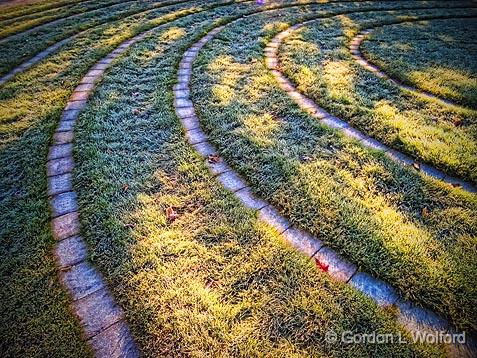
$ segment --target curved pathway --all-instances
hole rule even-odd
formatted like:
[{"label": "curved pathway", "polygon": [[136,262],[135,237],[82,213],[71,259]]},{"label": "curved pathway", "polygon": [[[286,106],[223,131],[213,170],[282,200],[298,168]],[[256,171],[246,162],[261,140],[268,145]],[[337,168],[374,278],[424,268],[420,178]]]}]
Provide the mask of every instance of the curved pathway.
[{"label": "curved pathway", "polygon": [[[41,61],[64,45],[78,37],[86,33],[92,29],[105,23],[108,21],[105,21],[83,31],[77,33],[67,38],[61,40],[52,45],[38,53],[33,57],[17,66],[2,76],[0,76],[0,86],[4,84],[16,75],[25,71],[34,65]],[[126,19],[129,17],[135,16],[151,11],[163,8],[163,7],[172,6],[186,2],[189,0],[179,0],[177,1],[166,1],[157,3],[151,8],[144,10],[140,10],[139,12],[135,12],[121,19],[122,20]],[[47,25],[48,24],[43,24],[39,26]]]},{"label": "curved pathway", "polygon": [[[420,307],[399,297],[395,289],[390,285],[366,273],[357,270],[356,266],[344,259],[332,249],[323,245],[321,241],[307,233],[296,228],[270,204],[252,194],[252,190],[240,177],[235,171],[224,162],[223,158],[219,157],[215,149],[210,143],[207,135],[201,128],[192,103],[190,99],[190,80],[193,62],[202,47],[227,25],[222,25],[214,29],[188,49],[182,57],[177,74],[177,84],[173,87],[175,111],[181,122],[188,142],[204,160],[210,171],[224,188],[232,192],[236,198],[240,200],[245,207],[258,211],[258,218],[272,227],[288,242],[301,252],[317,262],[328,267],[327,272],[335,279],[346,282],[372,299],[380,306],[396,305],[399,309],[398,321],[407,329],[412,332],[455,331],[448,322],[429,310]],[[461,354],[473,354],[469,350],[475,350],[472,343],[467,346],[452,346]],[[278,46],[280,38],[275,38],[272,42],[272,47],[268,47],[267,53],[272,55]],[[299,26],[288,28],[286,35]],[[267,56],[267,62],[272,62],[273,58]],[[226,24],[228,25],[237,22],[239,18]]]},{"label": "curved pathway", "polygon": [[266,64],[273,74],[281,87],[300,107],[312,116],[316,118],[323,124],[327,126],[338,130],[345,135],[353,138],[357,140],[366,147],[384,152],[387,156],[395,161],[405,165],[411,166],[423,173],[436,179],[441,180],[455,187],[460,187],[465,190],[471,192],[477,192],[477,188],[472,183],[450,176],[439,170],[429,165],[423,163],[419,163],[410,157],[402,153],[387,146],[352,127],[346,122],[333,116],[310,99],[297,91],[296,87],[278,70],[279,66],[277,51],[281,43],[286,37],[299,28],[316,20],[312,19],[292,26],[276,35],[268,44],[265,49]]},{"label": "curved pathway", "polygon": [[[378,77],[383,79],[387,79],[402,90],[412,92],[423,97],[435,100],[445,105],[450,105],[463,108],[468,108],[449,99],[444,99],[427,91],[404,84],[398,80],[389,76],[375,65],[369,62],[360,51],[360,46],[364,40],[372,34],[377,28],[381,28],[385,26],[392,25],[390,24],[379,26],[377,26],[360,31],[351,41],[349,45],[349,49],[355,61],[364,68],[373,73]],[[396,22],[395,24],[409,22],[424,21],[419,19],[420,20],[412,20]],[[448,17],[451,19],[459,19],[455,17]],[[468,18],[475,18],[469,16]],[[442,17],[437,19],[443,19]]]}]

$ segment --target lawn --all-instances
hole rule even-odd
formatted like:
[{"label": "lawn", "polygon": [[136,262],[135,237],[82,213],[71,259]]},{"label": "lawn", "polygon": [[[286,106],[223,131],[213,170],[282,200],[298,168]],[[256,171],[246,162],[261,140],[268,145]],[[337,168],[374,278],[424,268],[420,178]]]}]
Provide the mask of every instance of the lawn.
[{"label": "lawn", "polygon": [[[0,87],[0,278],[3,284],[0,294],[0,356],[90,356],[94,354],[74,313],[68,291],[61,285],[53,252],[56,244],[51,232],[45,166],[50,145],[62,111],[75,86],[90,68],[124,41],[147,30],[155,29],[113,62],[93,91],[75,126],[73,187],[77,195],[81,232],[88,248],[88,260],[101,273],[113,298],[122,309],[131,334],[143,356],[306,357],[441,357],[450,352],[445,345],[412,343],[410,333],[399,323],[397,307],[382,307],[345,282],[337,281],[287,242],[219,183],[189,143],[173,106],[173,90],[183,52],[220,23],[228,25],[201,50],[193,66],[190,91],[200,124],[226,163],[236,170],[259,196],[271,204],[295,226],[311,234],[364,271],[392,285],[402,297],[439,314],[460,330],[476,331],[477,221],[477,195],[428,177],[321,125],[293,103],[265,66],[263,50],[270,39],[290,25],[312,18],[317,19],[289,36],[279,48],[280,69],[304,93],[332,113],[379,140],[449,172],[475,182],[475,110],[446,107],[403,92],[354,64],[346,45],[360,29],[400,21],[390,32],[379,30],[362,45],[367,57],[389,74],[413,86],[470,106],[475,98],[475,67],[469,56],[476,48],[471,31],[458,31],[454,20],[420,22],[413,20],[469,15],[469,2],[336,2],[325,3],[285,1],[258,3],[254,1],[129,1],[117,6],[117,1],[37,1],[29,3],[0,3],[0,76],[60,40],[69,39],[59,49]],[[328,331],[390,334],[407,338],[407,344],[345,344],[326,340]],[[447,73],[436,72],[435,58],[447,57],[455,56],[441,64]],[[166,209],[172,207],[178,217],[171,221]],[[417,35],[436,40],[412,42]],[[427,56],[426,45],[441,55]],[[443,50],[437,41],[447,41],[452,45]],[[458,126],[448,124],[457,118],[464,123]],[[436,78],[427,88],[427,78]]]}]

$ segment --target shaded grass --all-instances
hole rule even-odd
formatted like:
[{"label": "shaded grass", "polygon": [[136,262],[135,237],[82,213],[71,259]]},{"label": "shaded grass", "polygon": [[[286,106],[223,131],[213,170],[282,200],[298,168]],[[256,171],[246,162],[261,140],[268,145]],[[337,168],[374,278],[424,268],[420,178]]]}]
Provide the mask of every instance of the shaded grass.
[{"label": "shaded grass", "polygon": [[[226,29],[202,51],[194,69],[192,93],[194,103],[204,126],[226,160],[244,176],[258,194],[268,200],[297,226],[310,232],[357,264],[360,268],[393,284],[403,296],[432,309],[447,317],[460,328],[475,328],[477,292],[473,283],[477,274],[476,238],[477,224],[474,213],[477,209],[476,196],[420,175],[389,160],[381,154],[362,148],[359,144],[323,127],[300,111],[279,88],[263,62],[263,48],[266,42],[289,24],[317,12],[305,7],[300,10],[288,10],[254,16]],[[319,47],[309,43],[309,50],[301,56],[311,58]],[[317,26],[322,32],[332,28],[333,22],[328,26]],[[314,39],[318,41],[320,32],[316,30]],[[363,17],[371,18],[372,13],[365,13]],[[330,39],[336,38],[336,34],[331,31]]]},{"label": "shaded grass", "polygon": [[477,44],[475,40],[477,33],[476,19],[448,19],[419,22],[415,22],[392,25],[377,29],[368,40],[363,43],[362,50],[366,57],[379,66],[387,73],[405,83],[427,91],[443,98],[449,99],[477,109],[477,65],[474,59],[477,57]]},{"label": "shaded grass", "polygon": [[297,83],[299,90],[314,100],[333,114],[343,119],[369,135],[392,147],[405,152],[446,172],[475,183],[477,177],[476,111],[460,109],[420,98],[412,94],[404,93],[388,82],[378,78],[354,62],[347,48],[348,42],[360,29],[392,21],[410,19],[415,15],[432,17],[453,15],[458,16],[469,15],[473,10],[451,10],[443,11],[429,10],[416,13],[404,12],[376,15],[376,19],[368,14],[358,15],[349,15],[336,18],[318,21],[302,29],[286,40],[279,53],[283,69],[287,76]]},{"label": "shaded grass", "polygon": [[[231,9],[226,12],[213,11],[177,21],[133,48],[130,56],[112,69],[97,90],[88,108],[80,117],[76,147],[75,185],[78,189],[83,230],[92,250],[91,259],[104,271],[115,296],[125,309],[132,332],[146,356],[335,356],[403,356],[440,354],[427,347],[380,345],[327,345],[324,341],[324,333],[331,328],[339,332],[348,329],[363,331],[399,332],[392,317],[345,285],[334,282],[317,271],[311,262],[295,252],[265,226],[257,222],[255,214],[242,208],[231,194],[224,191],[208,173],[200,159],[184,141],[184,136],[173,110],[171,91],[181,53],[192,40],[209,28],[214,20],[235,12]],[[167,206],[173,206],[180,216],[173,224],[167,223],[164,213]]]}]

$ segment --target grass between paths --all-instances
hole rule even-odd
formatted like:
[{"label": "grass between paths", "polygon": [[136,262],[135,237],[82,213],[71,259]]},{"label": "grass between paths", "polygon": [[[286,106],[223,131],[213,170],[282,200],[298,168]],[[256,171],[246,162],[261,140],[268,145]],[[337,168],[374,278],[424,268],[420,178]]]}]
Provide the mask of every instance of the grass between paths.
[{"label": "grass between paths", "polygon": [[477,56],[477,44],[474,40],[477,36],[477,19],[452,19],[405,23],[378,28],[362,45],[362,50],[365,56],[391,76],[405,83],[427,91],[443,98],[449,99],[470,107],[477,108],[477,64],[475,60]]},{"label": "grass between paths", "polygon": [[417,97],[413,94],[403,92],[388,81],[380,79],[354,62],[348,50],[347,45],[353,36],[362,28],[409,19],[455,15],[456,17],[469,15],[477,10],[450,10],[441,11],[433,9],[428,11],[391,13],[351,15],[317,21],[289,37],[279,52],[285,74],[295,81],[299,90],[314,100],[333,114],[343,119],[372,137],[396,149],[403,151],[448,173],[455,175],[477,184],[477,128],[476,123],[477,111],[461,109]]},{"label": "grass between paths", "polygon": [[[78,190],[83,229],[91,251],[91,258],[105,274],[113,293],[124,309],[133,334],[145,356],[240,356],[249,357],[269,355],[274,357],[323,356],[430,356],[442,353],[435,347],[404,345],[357,345],[325,344],[324,335],[330,329],[340,332],[347,330],[389,332],[397,335],[399,331],[392,317],[393,313],[380,310],[373,303],[345,285],[331,281],[327,276],[318,272],[312,263],[289,247],[268,228],[258,222],[254,213],[245,209],[210,176],[201,160],[184,141],[184,134],[173,109],[171,89],[176,77],[177,64],[185,48],[212,26],[214,20],[238,12],[231,7],[225,11],[214,10],[172,23],[133,48],[130,55],[115,66],[97,89],[86,111],[81,114],[77,128],[75,186]],[[167,222],[164,212],[167,206],[173,206],[180,217],[172,223]]]},{"label": "grass between paths", "polygon": [[[2,285],[0,292],[0,337],[0,356],[56,356],[81,357],[88,356],[90,352],[81,337],[81,328],[69,309],[69,299],[59,284],[52,252],[54,243],[50,230],[50,220],[46,189],[46,159],[53,132],[68,98],[76,84],[93,64],[112,50],[121,42],[135,33],[189,13],[184,9],[138,24],[132,22],[105,29],[101,32],[77,39],[63,48],[61,52],[52,56],[9,82],[0,89],[0,278]],[[190,2],[191,11],[195,11],[195,3]],[[240,4],[233,7],[241,8]]]},{"label": "grass between paths", "polygon": [[[402,296],[427,307],[448,318],[460,328],[475,329],[477,293],[474,282],[477,275],[476,222],[477,197],[421,175],[389,160],[380,153],[362,148],[359,144],[323,127],[296,107],[288,96],[279,89],[273,77],[266,69],[263,59],[263,47],[274,35],[292,23],[321,13],[312,7],[302,7],[254,16],[224,30],[201,52],[195,64],[192,80],[193,101],[202,124],[228,162],[243,175],[256,192],[276,207],[297,226],[315,235],[366,271],[392,284]],[[304,54],[286,51],[304,61],[316,54],[334,50],[333,41],[346,41],[336,21],[346,22],[348,15],[323,21],[305,31],[322,46],[306,42],[294,46]],[[359,16],[377,21],[386,14],[367,12]],[[348,4],[337,9],[366,9],[365,5]],[[316,55],[313,64],[318,68],[322,66],[321,58]],[[340,55],[344,62],[349,56],[342,48]],[[321,14],[326,15],[327,6],[323,4]],[[398,5],[379,3],[384,7]]]}]

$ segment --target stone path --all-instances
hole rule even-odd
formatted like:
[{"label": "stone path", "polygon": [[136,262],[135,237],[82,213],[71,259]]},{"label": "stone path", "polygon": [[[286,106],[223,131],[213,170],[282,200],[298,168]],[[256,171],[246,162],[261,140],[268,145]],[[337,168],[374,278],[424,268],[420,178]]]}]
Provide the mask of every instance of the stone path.
[{"label": "stone path", "polygon": [[353,138],[357,140],[366,147],[384,152],[391,159],[402,164],[416,168],[421,172],[436,179],[441,180],[455,187],[460,187],[465,190],[471,192],[477,192],[477,188],[471,183],[455,177],[450,176],[439,170],[431,166],[424,163],[419,163],[412,158],[398,151],[393,149],[350,126],[347,122],[335,117],[319,106],[313,101],[297,91],[295,87],[279,70],[279,63],[277,55],[278,48],[283,40],[294,31],[305,25],[315,21],[315,18],[292,26],[276,35],[268,44],[265,49],[265,59],[267,67],[270,69],[280,86],[302,109],[325,125],[338,130],[345,135]]},{"label": "stone path", "polygon": [[[380,28],[384,26],[378,26],[366,29],[359,32],[351,41],[349,45],[349,49],[355,61],[364,68],[373,73],[378,77],[383,79],[387,79],[402,90],[412,92],[423,97],[432,99],[444,105],[450,105],[463,108],[467,108],[466,107],[448,99],[444,99],[431,93],[402,83],[398,80],[390,77],[384,72],[376,66],[369,62],[363,55],[360,50],[360,46],[364,40],[370,36],[377,28]],[[404,22],[410,22],[421,21],[423,20],[412,20]],[[402,21],[396,23],[403,23]]]},{"label": "stone path", "polygon": [[[61,40],[35,55],[35,56],[14,68],[4,75],[0,77],[0,85],[4,84],[16,75],[25,71],[34,65],[38,63],[57,50],[64,45],[78,37],[88,32],[91,28],[87,29],[69,37]],[[152,10],[156,10],[165,7],[180,4],[188,1],[186,0],[179,0],[175,1],[166,1],[157,3],[153,8],[149,8],[146,10],[142,10],[138,12],[133,13],[121,19],[123,20],[131,16],[136,16],[140,14],[145,13]],[[49,25],[51,23],[47,23],[37,26],[37,28],[45,25]],[[102,24],[104,24],[100,23],[92,27],[93,28]],[[62,20],[66,18],[64,18],[57,20]],[[16,34],[11,36],[16,36]]]},{"label": "stone path", "polygon": [[[226,190],[230,190],[239,201],[247,208],[258,211],[258,218],[272,227],[288,242],[298,250],[312,259],[316,259],[321,263],[328,266],[328,273],[335,279],[346,282],[372,299],[380,306],[394,305],[399,308],[398,320],[408,331],[454,331],[449,323],[432,312],[399,297],[394,288],[390,285],[366,273],[357,270],[356,266],[343,258],[331,248],[325,246],[316,238],[296,228],[271,205],[253,194],[251,189],[232,168],[227,165],[220,156],[217,162],[217,153],[215,149],[210,143],[207,135],[201,128],[192,103],[190,99],[190,80],[193,62],[201,48],[227,25],[222,25],[214,29],[187,50],[182,57],[177,74],[177,84],[173,87],[175,111],[183,126],[186,137],[189,143],[203,159],[210,171]],[[272,41],[271,46],[266,48],[267,62],[273,69],[276,65],[276,58],[274,58],[279,42],[284,36],[283,33]],[[459,354],[468,353],[468,347],[452,347],[457,350]],[[300,25],[297,25],[288,29],[285,35]],[[291,87],[288,92],[295,96],[294,91]],[[240,21],[238,19],[228,23],[228,25]],[[215,160],[208,160],[212,155]]]}]

